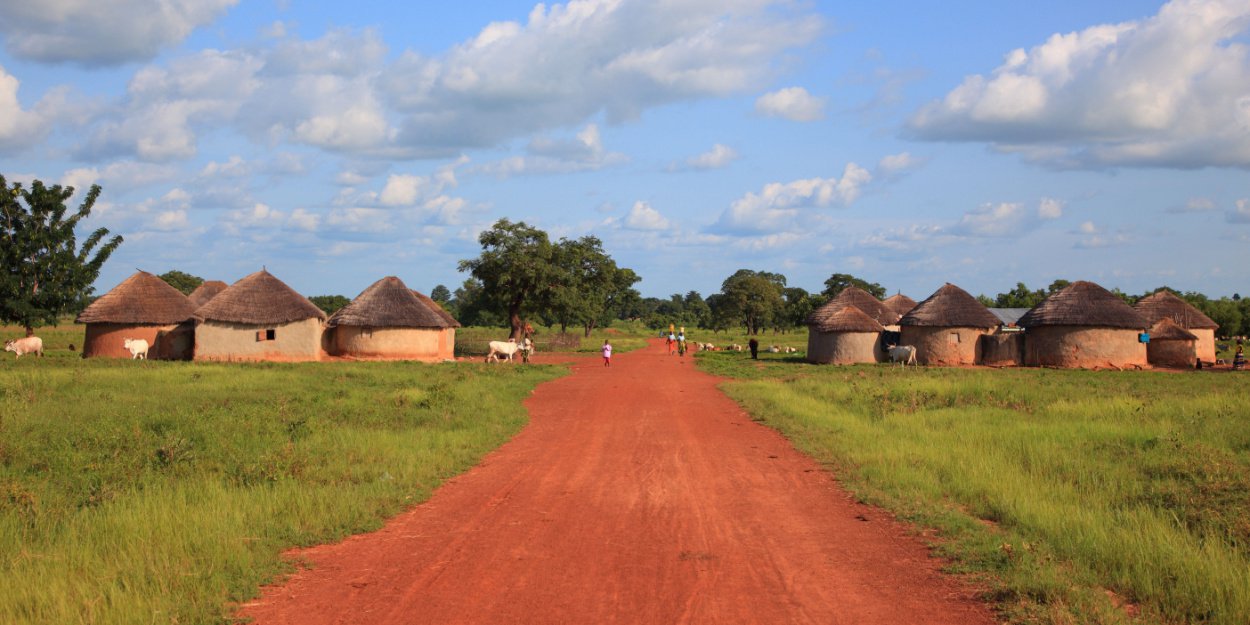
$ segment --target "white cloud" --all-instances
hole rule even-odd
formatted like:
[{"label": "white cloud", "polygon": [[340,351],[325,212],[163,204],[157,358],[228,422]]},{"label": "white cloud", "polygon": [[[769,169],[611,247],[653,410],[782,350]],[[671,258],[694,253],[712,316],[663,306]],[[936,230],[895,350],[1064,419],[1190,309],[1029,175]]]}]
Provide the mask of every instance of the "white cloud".
[{"label": "white cloud", "polygon": [[755,111],[760,114],[773,117],[779,117],[799,122],[807,122],[820,120],[824,117],[825,99],[814,97],[802,87],[789,87],[760,96],[755,102]]},{"label": "white cloud", "polygon": [[1090,27],[1080,32],[1056,34],[1031,50],[1013,50],[992,74],[971,76],[944,97],[925,106],[910,119],[909,132],[922,139],[990,142],[999,150],[1020,153],[1032,160],[1059,167],[1152,166],[1190,167],[1217,166],[1250,167],[1250,48],[1238,40],[1250,29],[1250,4],[1243,0],[1172,0],[1150,19]]},{"label": "white cloud", "polygon": [[1091,221],[1085,221],[1079,225],[1078,232],[1082,234],[1097,234],[1102,231]]},{"label": "white cloud", "polygon": [[548,137],[537,137],[528,143],[526,156],[513,157],[475,167],[474,172],[503,177],[518,175],[564,173],[583,171],[594,171],[628,162],[628,157],[624,154],[606,151],[597,125],[589,124],[570,139],[555,139]]},{"label": "white cloud", "polygon": [[768,184],[758,193],[748,193],[731,204],[712,228],[720,231],[743,233],[765,233],[791,231],[807,228],[800,219],[802,209],[846,206],[858,199],[863,186],[872,181],[871,173],[854,163],[847,163],[841,178],[816,178]]},{"label": "white cloud", "polygon": [[1028,213],[1022,203],[1005,203],[987,204],[965,213],[961,219],[951,230],[956,234],[979,237],[1007,237],[1018,236],[1026,231],[1028,220]]},{"label": "white cloud", "polygon": [[187,212],[184,210],[165,211],[158,213],[152,224],[152,230],[169,231],[184,229],[188,226]]},{"label": "white cloud", "polygon": [[696,156],[688,158],[681,166],[675,163],[668,167],[668,171],[693,170],[703,170],[718,169],[726,166],[739,157],[738,152],[730,147],[719,143],[712,146],[710,150]]},{"label": "white cloud", "polygon": [[1226,212],[1226,219],[1227,223],[1244,224],[1250,223],[1250,198],[1236,200],[1234,209]]},{"label": "white cloud", "polygon": [[422,186],[428,183],[428,179],[420,176],[412,175],[390,175],[386,184],[379,197],[380,203],[385,206],[392,206],[411,205],[416,203]]},{"label": "white cloud", "polygon": [[0,2],[0,30],[7,50],[16,56],[44,62],[74,62],[86,65],[111,65],[151,59],[161,50],[181,42],[195,29],[211,23],[236,4],[238,0],[112,0],[105,2],[94,0],[42,0],[38,2],[18,1]]},{"label": "white cloud", "polygon": [[1040,200],[1037,212],[1038,218],[1044,220],[1052,220],[1062,217],[1065,204],[1062,200],[1044,197]]},{"label": "white cloud", "polygon": [[646,201],[636,201],[625,219],[624,224],[626,228],[636,230],[660,231],[669,229],[671,225],[669,220],[665,218]]},{"label": "white cloud", "polygon": [[1209,198],[1203,197],[1194,197],[1187,200],[1184,205],[1171,207],[1166,210],[1170,213],[1194,213],[1209,212],[1218,210],[1216,203]]}]

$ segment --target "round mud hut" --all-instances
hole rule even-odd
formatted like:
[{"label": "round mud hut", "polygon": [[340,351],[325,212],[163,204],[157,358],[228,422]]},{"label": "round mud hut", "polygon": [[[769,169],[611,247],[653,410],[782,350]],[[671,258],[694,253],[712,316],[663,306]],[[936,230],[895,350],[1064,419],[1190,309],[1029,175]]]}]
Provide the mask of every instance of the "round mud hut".
[{"label": "round mud hut", "polygon": [[79,314],[76,321],[86,325],[82,354],[84,358],[97,357],[131,358],[132,354],[125,346],[125,339],[143,339],[149,344],[148,359],[190,359],[194,340],[192,318],[196,308],[185,295],[158,277],[148,272],[138,271],[90,305]]},{"label": "round mud hut", "polygon": [[195,312],[196,325],[194,359],[198,361],[320,361],[323,352],[321,345],[325,313],[304,297],[264,269],[238,281],[214,297]]},{"label": "round mud hut", "polygon": [[822,364],[841,364],[874,363],[883,359],[880,337],[884,329],[880,323],[855,306],[846,306],[832,310],[823,308],[813,313],[808,319],[809,331],[807,354],[807,361]]},{"label": "round mud hut", "polygon": [[[1168,290],[1161,290],[1139,300],[1135,307],[1152,326],[1164,318],[1169,318],[1182,328],[1195,335],[1196,339],[1194,359],[1200,359],[1207,363],[1213,363],[1216,358],[1215,333],[1219,325],[1198,309]],[[1153,344],[1154,338],[1153,331],[1150,338]]]},{"label": "round mud hut", "polygon": [[379,280],[362,292],[349,304],[330,317],[326,325],[332,336],[329,342],[331,351],[336,356],[372,360],[410,360],[437,362],[454,359],[455,328],[460,325],[431,299],[408,288],[399,278],[391,276]]},{"label": "round mud hut", "polygon": [[900,293],[898,293],[883,300],[882,303],[900,318],[904,316],[917,306],[917,302],[909,297]]},{"label": "round mud hut", "polygon": [[915,346],[917,363],[924,365],[968,365],[980,363],[982,352],[981,341],[983,336],[991,334],[999,324],[999,319],[975,298],[957,286],[947,283],[928,298],[909,311],[899,322],[901,329],[901,344]]},{"label": "round mud hut", "polygon": [[225,290],[228,286],[224,281],[205,281],[187,296],[197,309],[205,304],[218,294]]},{"label": "round mud hut", "polygon": [[826,304],[812,313],[809,319],[820,315],[829,315],[847,306],[854,306],[863,312],[883,326],[890,326],[896,324],[900,316],[882,302],[867,292],[856,287],[846,287]]},{"label": "round mud hut", "polygon": [[1150,339],[1146,346],[1148,363],[1155,366],[1181,368],[1189,368],[1194,366],[1197,359],[1196,347],[1200,338],[1192,332],[1182,327],[1170,317],[1163,317],[1152,325],[1149,332]]},{"label": "round mud hut", "polygon": [[1077,281],[1050,296],[1019,319],[1018,325],[1025,329],[1024,365],[1070,368],[1111,368],[1142,367],[1147,365],[1146,347],[1139,337],[1149,326],[1144,317],[1118,297],[1093,282]]}]

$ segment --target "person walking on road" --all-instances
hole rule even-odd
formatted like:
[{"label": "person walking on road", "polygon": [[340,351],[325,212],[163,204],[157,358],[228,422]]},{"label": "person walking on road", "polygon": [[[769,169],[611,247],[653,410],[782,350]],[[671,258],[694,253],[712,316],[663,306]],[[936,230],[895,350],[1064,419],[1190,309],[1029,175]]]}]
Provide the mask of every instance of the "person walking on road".
[{"label": "person walking on road", "polygon": [[612,351],[612,347],[609,341],[606,338],[602,348],[602,354],[605,368],[606,367],[610,366],[610,362]]}]

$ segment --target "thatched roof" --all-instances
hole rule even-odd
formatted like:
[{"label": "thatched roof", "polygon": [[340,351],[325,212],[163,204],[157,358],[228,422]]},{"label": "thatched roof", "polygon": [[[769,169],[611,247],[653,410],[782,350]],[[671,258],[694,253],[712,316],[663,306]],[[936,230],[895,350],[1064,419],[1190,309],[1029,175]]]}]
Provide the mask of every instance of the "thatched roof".
[{"label": "thatched roof", "polygon": [[1152,324],[1164,318],[1170,318],[1183,328],[1192,329],[1217,329],[1219,325],[1191,304],[1167,290],[1161,290],[1153,294],[1142,298],[1135,306],[1136,310]]},{"label": "thatched roof", "polygon": [[811,323],[811,330],[822,332],[858,332],[875,333],[885,331],[881,324],[855,306],[848,305],[823,317],[817,322]]},{"label": "thatched roof", "polygon": [[1196,341],[1198,337],[1179,325],[1169,317],[1163,317],[1153,324],[1149,332],[1151,341],[1166,340]]},{"label": "thatched roof", "polygon": [[975,328],[992,328],[1000,325],[999,319],[974,297],[962,289],[952,284],[947,283],[901,318],[899,325],[906,326],[952,327]]},{"label": "thatched roof", "polygon": [[1020,318],[1018,325],[1024,328],[1043,326],[1085,326],[1136,329],[1144,329],[1150,326],[1144,317],[1118,297],[1097,284],[1085,281],[1077,281],[1053,294]]},{"label": "thatched roof", "polygon": [[806,320],[807,325],[818,327],[828,318],[843,308],[850,306],[854,306],[882,325],[890,325],[897,322],[899,315],[894,312],[870,294],[854,286],[846,288],[826,304],[811,313]]},{"label": "thatched roof", "polygon": [[882,303],[891,310],[901,317],[904,316],[916,306],[918,302],[907,296],[899,293],[885,299]]},{"label": "thatched roof", "polygon": [[138,271],[90,305],[78,315],[76,321],[80,323],[108,323],[161,325],[181,323],[191,318],[196,308],[185,295],[155,275],[142,271]]},{"label": "thatched roof", "polygon": [[380,279],[364,290],[352,302],[335,312],[326,324],[330,327],[345,326],[392,328],[441,328],[448,327],[446,320],[429,307],[397,277],[391,276]]},{"label": "thatched roof", "polygon": [[436,301],[422,293],[413,289],[412,293],[418,297],[425,305],[441,317],[448,324],[444,327],[456,328],[461,327],[460,323]]},{"label": "thatched roof", "polygon": [[217,295],[194,313],[198,320],[208,320],[253,325],[265,325],[285,323],[312,318],[324,320],[326,315],[306,298],[263,269],[241,279]]},{"label": "thatched roof", "polygon": [[197,309],[205,304],[218,294],[229,287],[224,281],[205,281],[188,295],[188,298]]}]

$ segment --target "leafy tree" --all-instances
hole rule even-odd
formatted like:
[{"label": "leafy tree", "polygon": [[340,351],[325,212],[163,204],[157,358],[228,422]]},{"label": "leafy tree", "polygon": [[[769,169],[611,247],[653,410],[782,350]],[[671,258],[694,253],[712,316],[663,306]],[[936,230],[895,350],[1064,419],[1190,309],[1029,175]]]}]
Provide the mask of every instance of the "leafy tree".
[{"label": "leafy tree", "polygon": [[350,298],[340,295],[318,295],[309,297],[308,300],[328,315],[331,315],[351,302]]},{"label": "leafy tree", "polygon": [[808,316],[825,301],[819,296],[814,297],[804,289],[797,287],[788,287],[783,290],[784,308],[783,313],[778,319],[778,325],[781,329],[786,330],[801,326],[805,323]]},{"label": "leafy tree", "polygon": [[1243,331],[1244,314],[1240,306],[1230,298],[1226,297],[1216,300],[1208,300],[1200,310],[1218,324],[1217,335],[1226,338],[1241,335]]},{"label": "leafy tree", "polygon": [[162,280],[174,287],[185,295],[188,295],[201,285],[205,279],[176,270],[171,270],[158,276]]},{"label": "leafy tree", "polygon": [[90,293],[102,266],[124,239],[116,235],[101,246],[109,231],[103,227],[93,231],[79,248],[74,230],[88,216],[102,189],[94,184],[77,210],[67,217],[66,201],[74,195],[74,187],[47,186],[36,179],[27,191],[19,182],[10,186],[0,174],[0,321],[22,325],[28,336],[33,335],[34,327],[46,323],[55,325],[59,316],[73,306],[81,304]]},{"label": "leafy tree", "polygon": [[716,332],[727,331],[735,325],[736,321],[736,317],[733,310],[731,310],[731,303],[727,297],[723,294],[718,293],[707,296],[706,302],[709,307],[710,316],[707,328]]},{"label": "leafy tree", "polygon": [[1057,279],[1050,284],[1047,288],[1046,294],[1049,295],[1053,294],[1066,288],[1071,285],[1070,281],[1062,279]]},{"label": "leafy tree", "polygon": [[444,306],[452,300],[452,293],[445,285],[439,284],[434,287],[430,293],[430,298],[442,306]]},{"label": "leafy tree", "polygon": [[1041,290],[1033,291],[1028,288],[1024,283],[1018,282],[1015,288],[1005,293],[999,293],[994,301],[994,306],[1001,308],[1032,308],[1045,299],[1047,293]]},{"label": "leafy tree", "polygon": [[640,279],[632,270],[619,268],[614,261],[602,248],[602,242],[595,236],[587,236],[577,240],[562,239],[556,246],[557,275],[550,293],[544,296],[550,303],[551,314],[564,331],[569,323],[576,323],[582,326],[587,337],[597,325],[609,323],[618,314],[623,300],[631,299],[628,292]]},{"label": "leafy tree", "polygon": [[852,286],[862,289],[878,299],[884,298],[886,294],[886,289],[877,283],[872,283],[849,274],[836,273],[824,282],[826,288],[820,293],[827,298],[834,298],[846,288]]},{"label": "leafy tree", "polygon": [[459,270],[469,272],[483,284],[479,300],[494,309],[506,311],[511,338],[520,338],[525,323],[524,315],[551,302],[552,286],[558,284],[561,269],[556,264],[557,251],[546,232],[521,222],[514,223],[505,218],[498,221],[490,229],[480,233],[479,242],[484,250],[478,258],[459,261]]},{"label": "leafy tree", "polygon": [[755,335],[763,328],[768,327],[778,315],[782,314],[785,304],[782,294],[786,283],[785,277],[779,274],[742,269],[726,279],[722,285],[721,294],[725,297],[721,303],[720,314],[735,318],[745,327],[748,334]]}]

